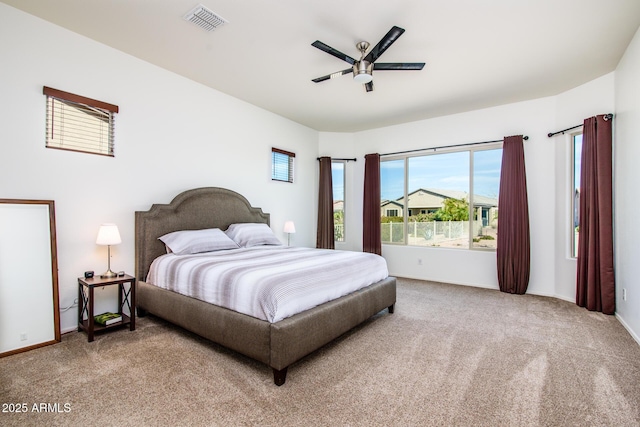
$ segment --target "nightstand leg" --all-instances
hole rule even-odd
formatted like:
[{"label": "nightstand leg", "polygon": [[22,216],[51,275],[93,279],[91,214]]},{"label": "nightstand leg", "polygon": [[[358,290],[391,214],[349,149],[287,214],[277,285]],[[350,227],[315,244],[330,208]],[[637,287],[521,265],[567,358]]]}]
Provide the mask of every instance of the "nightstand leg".
[{"label": "nightstand leg", "polygon": [[89,308],[88,315],[88,342],[93,342],[94,340],[94,290],[93,286],[89,286],[89,299],[88,304]]},{"label": "nightstand leg", "polygon": [[118,306],[119,314],[124,314],[123,306],[123,302],[124,284],[122,283],[121,282],[118,286]]},{"label": "nightstand leg", "polygon": [[134,331],[135,329],[136,315],[135,311],[136,307],[136,300],[135,296],[136,286],[136,279],[135,279],[130,282],[130,298],[131,302],[130,307],[130,331]]},{"label": "nightstand leg", "polygon": [[83,285],[79,283],[78,286],[78,298],[77,300],[79,305],[78,310],[78,327],[77,329],[79,333],[82,329],[81,326],[83,319],[83,312],[84,306],[83,302],[82,287]]}]

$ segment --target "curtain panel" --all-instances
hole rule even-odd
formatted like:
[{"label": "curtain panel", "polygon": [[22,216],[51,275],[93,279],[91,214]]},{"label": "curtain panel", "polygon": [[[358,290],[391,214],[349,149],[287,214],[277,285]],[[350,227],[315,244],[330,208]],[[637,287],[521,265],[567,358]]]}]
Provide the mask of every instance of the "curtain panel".
[{"label": "curtain panel", "polygon": [[524,294],[528,286],[530,274],[530,237],[528,203],[523,139],[523,135],[504,137],[499,193],[498,235],[497,242],[497,268],[499,287],[502,292],[517,294]]},{"label": "curtain panel", "polygon": [[324,249],[335,249],[334,230],[333,205],[332,167],[331,157],[324,157],[319,158],[319,187],[318,210],[317,236],[316,241],[316,247]]},{"label": "curtain panel", "polygon": [[381,255],[381,213],[380,202],[381,197],[380,174],[380,154],[369,154],[365,156],[364,187],[363,210],[363,251]]},{"label": "curtain panel", "polygon": [[615,314],[615,286],[613,244],[612,191],[612,122],[599,115],[584,120],[581,162],[579,216],[579,233],[577,267],[576,304],[592,311],[600,311],[605,314]]}]

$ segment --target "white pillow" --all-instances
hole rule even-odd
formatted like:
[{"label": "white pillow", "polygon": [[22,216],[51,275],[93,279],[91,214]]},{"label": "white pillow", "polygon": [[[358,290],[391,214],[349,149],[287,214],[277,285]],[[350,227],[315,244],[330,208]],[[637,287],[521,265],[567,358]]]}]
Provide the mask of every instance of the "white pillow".
[{"label": "white pillow", "polygon": [[170,251],[177,255],[191,254],[231,249],[237,249],[239,246],[222,231],[216,227],[212,229],[188,230],[178,231],[166,234],[159,238],[166,246]]},{"label": "white pillow", "polygon": [[264,223],[239,223],[230,225],[226,232],[226,233],[231,239],[241,247],[248,247],[264,245],[283,245],[274,234],[268,225]]}]

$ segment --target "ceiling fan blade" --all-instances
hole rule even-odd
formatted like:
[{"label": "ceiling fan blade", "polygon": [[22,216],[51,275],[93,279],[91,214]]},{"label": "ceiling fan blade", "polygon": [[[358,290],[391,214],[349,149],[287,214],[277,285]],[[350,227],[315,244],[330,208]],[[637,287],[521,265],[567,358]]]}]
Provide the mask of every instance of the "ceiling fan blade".
[{"label": "ceiling fan blade", "polygon": [[346,74],[354,72],[353,71],[352,67],[347,69],[343,70],[327,75],[313,79],[311,80],[316,83],[317,83],[334,78],[339,77]]},{"label": "ceiling fan blade", "polygon": [[366,56],[364,60],[372,63],[378,59],[401,35],[406,31],[400,27],[394,26],[378,43]]},{"label": "ceiling fan blade", "polygon": [[366,90],[366,92],[370,92],[374,90],[374,88],[373,81],[372,81],[368,83],[363,84]]},{"label": "ceiling fan blade", "polygon": [[426,63],[374,63],[374,70],[422,70],[425,64]]},{"label": "ceiling fan blade", "polygon": [[311,45],[337,58],[349,63],[349,64],[353,65],[356,61],[355,59],[317,40]]}]

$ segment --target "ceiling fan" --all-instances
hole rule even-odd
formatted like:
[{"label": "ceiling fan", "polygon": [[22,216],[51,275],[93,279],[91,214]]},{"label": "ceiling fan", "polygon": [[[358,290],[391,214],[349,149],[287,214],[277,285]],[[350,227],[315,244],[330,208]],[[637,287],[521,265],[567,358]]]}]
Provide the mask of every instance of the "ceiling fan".
[{"label": "ceiling fan", "polygon": [[363,84],[367,92],[374,90],[372,72],[380,70],[422,70],[426,63],[374,63],[406,30],[394,25],[389,32],[368,53],[366,53],[370,45],[367,41],[362,41],[356,44],[356,48],[360,51],[361,57],[359,61],[317,40],[311,45],[352,65],[352,67],[324,76],[312,79],[313,82],[317,83],[344,75],[352,72],[354,81]]}]

